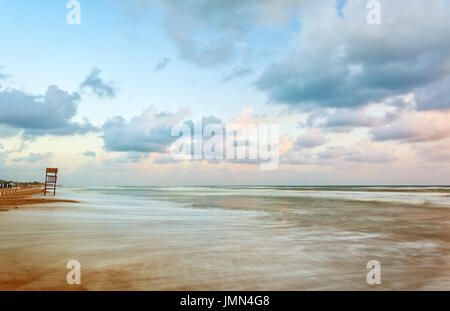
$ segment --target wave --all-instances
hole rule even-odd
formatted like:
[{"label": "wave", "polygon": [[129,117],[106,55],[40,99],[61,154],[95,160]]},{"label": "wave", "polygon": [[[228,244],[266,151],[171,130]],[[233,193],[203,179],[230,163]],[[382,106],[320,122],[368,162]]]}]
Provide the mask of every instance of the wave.
[{"label": "wave", "polygon": [[68,188],[71,190],[79,192],[97,193],[105,193],[115,195],[123,195],[129,197],[144,197],[148,199],[161,200],[181,200],[185,201],[202,199],[203,198],[236,198],[285,199],[293,199],[310,198],[320,200],[331,200],[400,204],[419,206],[444,207],[450,207],[449,187],[443,186],[423,187],[401,186],[390,187],[372,186],[368,187],[356,186],[350,186],[346,187],[338,186],[331,186],[327,187],[321,186],[302,187],[294,186],[149,186],[145,187],[133,186],[106,186],[102,187],[98,187]]}]

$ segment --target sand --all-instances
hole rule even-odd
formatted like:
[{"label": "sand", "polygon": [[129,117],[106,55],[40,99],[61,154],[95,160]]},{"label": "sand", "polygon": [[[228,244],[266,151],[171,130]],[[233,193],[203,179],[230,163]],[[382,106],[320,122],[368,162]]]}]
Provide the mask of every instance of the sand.
[{"label": "sand", "polygon": [[49,196],[44,197],[41,188],[32,188],[23,190],[19,193],[1,196],[0,199],[0,211],[9,211],[7,210],[18,208],[19,206],[30,205],[54,203],[79,203],[78,201],[52,198],[53,197]]},{"label": "sand", "polygon": [[[33,271],[35,266],[36,262],[29,258],[20,260],[20,265],[15,261],[24,252],[31,246],[14,248],[7,245],[10,242],[17,241],[17,236],[3,240],[3,246],[8,250],[6,258],[0,258],[0,262],[8,258],[14,258],[13,263],[10,263],[5,270],[0,270],[0,291],[5,290],[19,290],[23,287],[46,275],[45,273],[37,273]],[[22,189],[20,193],[4,195],[0,197],[0,214],[7,213],[12,213],[17,209],[25,208],[29,209],[35,207],[42,207],[46,208],[51,206],[55,203],[79,203],[78,201],[62,199],[58,199],[50,195],[44,196],[41,187],[33,187],[35,188]],[[75,287],[64,284],[57,287],[61,290],[84,290],[80,285]],[[67,273],[65,265],[61,265],[60,271],[63,276]],[[27,243],[27,239],[19,240],[23,243]],[[2,226],[7,226],[9,223],[3,223]],[[31,244],[37,244],[36,241]],[[38,266],[42,264],[41,261]]]},{"label": "sand", "polygon": [[[271,198],[266,191],[249,187],[231,191],[226,187],[193,187],[189,190],[185,188],[145,188],[137,192],[134,187],[64,189],[64,197],[82,200],[81,204],[64,203],[33,205],[0,213],[0,290],[253,290],[450,290],[450,241],[449,236],[450,210],[446,192],[428,193],[426,203],[415,202],[423,195],[410,193],[364,194],[336,192],[333,188],[310,198],[301,194],[296,197],[277,189]],[[381,265],[381,284],[374,287],[366,283],[368,260],[378,260]],[[68,285],[66,279],[69,270],[66,263],[75,259],[81,263],[81,285]],[[56,198],[38,193],[24,198],[52,200]],[[390,201],[372,201],[381,197]]]}]

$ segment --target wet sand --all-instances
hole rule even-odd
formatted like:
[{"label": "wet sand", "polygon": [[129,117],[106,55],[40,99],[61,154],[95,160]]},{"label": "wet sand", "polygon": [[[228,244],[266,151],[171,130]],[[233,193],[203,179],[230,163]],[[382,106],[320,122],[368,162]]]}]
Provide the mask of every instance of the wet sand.
[{"label": "wet sand", "polygon": [[19,193],[0,196],[0,211],[6,211],[18,208],[19,206],[40,204],[61,203],[79,203],[79,201],[58,199],[49,197],[44,197],[41,188],[31,188],[22,191]]}]

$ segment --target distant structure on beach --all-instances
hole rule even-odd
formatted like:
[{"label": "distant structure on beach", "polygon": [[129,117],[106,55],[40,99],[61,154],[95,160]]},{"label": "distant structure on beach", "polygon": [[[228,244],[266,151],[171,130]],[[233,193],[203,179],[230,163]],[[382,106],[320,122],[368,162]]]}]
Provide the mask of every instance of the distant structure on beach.
[{"label": "distant structure on beach", "polygon": [[11,181],[6,181],[0,180],[0,197],[7,195],[14,194],[20,191],[20,187],[17,186],[16,183],[15,183]]},{"label": "distant structure on beach", "polygon": [[12,188],[14,187],[14,183],[10,181],[4,181],[0,180],[0,189],[5,189]]},{"label": "distant structure on beach", "polygon": [[53,195],[57,194],[56,193],[56,188],[57,178],[58,168],[47,168],[46,171],[45,184],[44,191],[44,195],[46,195],[48,191],[49,192],[53,191]]}]

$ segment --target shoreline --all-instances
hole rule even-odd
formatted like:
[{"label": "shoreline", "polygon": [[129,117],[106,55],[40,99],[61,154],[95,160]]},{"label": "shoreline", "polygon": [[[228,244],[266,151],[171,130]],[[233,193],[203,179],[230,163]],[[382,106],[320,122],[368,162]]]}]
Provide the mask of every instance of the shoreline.
[{"label": "shoreline", "polygon": [[64,199],[56,199],[42,196],[42,188],[32,188],[24,190],[19,193],[16,193],[3,196],[0,197],[0,212],[8,211],[12,209],[16,209],[20,206],[24,206],[41,204],[54,203],[80,203],[79,201]]}]

